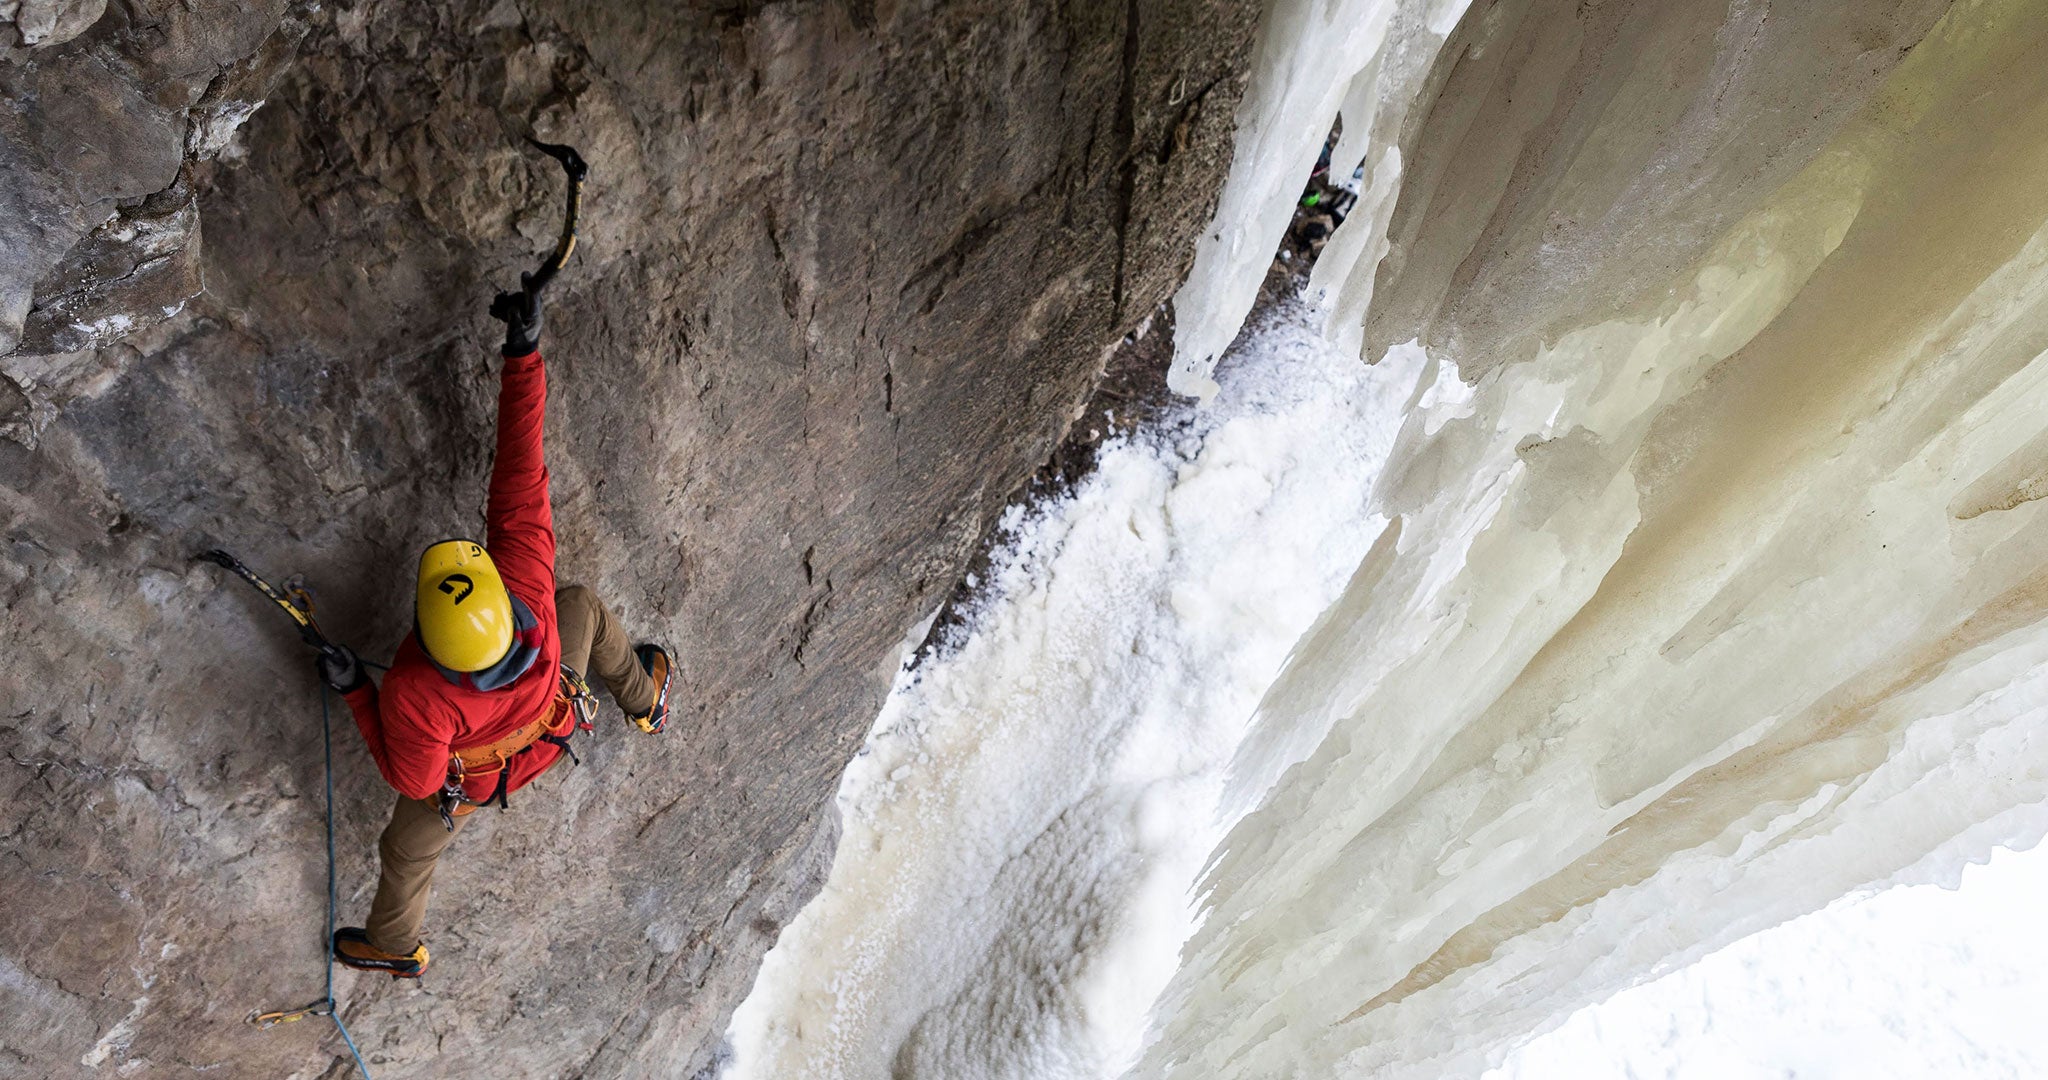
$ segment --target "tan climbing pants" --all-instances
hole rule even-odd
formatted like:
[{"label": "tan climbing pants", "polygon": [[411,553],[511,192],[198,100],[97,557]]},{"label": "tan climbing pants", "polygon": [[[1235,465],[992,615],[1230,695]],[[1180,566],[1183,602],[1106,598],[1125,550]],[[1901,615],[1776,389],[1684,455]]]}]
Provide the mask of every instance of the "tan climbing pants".
[{"label": "tan climbing pants", "polygon": [[659,690],[633,654],[629,639],[612,614],[587,586],[571,585],[557,591],[556,600],[562,662],[583,675],[602,681],[620,708],[629,715],[642,715],[652,708]]},{"label": "tan climbing pants", "polygon": [[[371,946],[390,954],[408,955],[420,941],[433,873],[439,857],[470,817],[456,816],[452,832],[441,821],[437,799],[416,799],[400,796],[379,842],[380,880],[365,928]],[[557,591],[556,603],[563,664],[602,681],[623,710],[630,714],[643,713],[652,706],[658,689],[633,656],[629,641],[616,619],[589,588],[572,584]]]}]

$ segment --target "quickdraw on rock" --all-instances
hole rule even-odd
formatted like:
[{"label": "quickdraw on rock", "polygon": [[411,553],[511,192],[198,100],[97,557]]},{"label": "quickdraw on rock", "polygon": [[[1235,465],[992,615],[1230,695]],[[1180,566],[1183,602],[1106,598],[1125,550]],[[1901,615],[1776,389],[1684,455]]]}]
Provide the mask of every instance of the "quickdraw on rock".
[{"label": "quickdraw on rock", "polygon": [[313,601],[310,593],[296,577],[287,580],[285,589],[277,589],[232,555],[221,549],[213,549],[196,555],[195,560],[214,563],[237,575],[257,590],[293,620],[303,642],[326,656],[341,658],[346,654],[320,631],[313,617]]},{"label": "quickdraw on rock", "polygon": [[334,1014],[335,1003],[332,998],[323,998],[296,1009],[270,1012],[254,1011],[247,1017],[247,1022],[261,1029],[267,1029],[281,1024],[295,1022],[309,1016],[326,1016]]},{"label": "quickdraw on rock", "polygon": [[[246,1020],[262,1030],[313,1016],[327,1016],[332,1020],[365,1080],[372,1077],[352,1036],[339,1013],[333,991],[333,961],[329,940],[333,937],[336,905],[331,718],[328,687],[321,685],[321,714],[325,784],[325,818],[328,890],[326,928],[320,947],[325,958],[325,995],[298,1009],[273,1011],[253,1010]],[[294,622],[303,641],[325,655],[346,654],[320,632],[313,616],[313,600],[310,592],[294,579],[282,590],[271,585],[227,552],[216,549],[195,556],[199,560],[214,563],[236,574],[284,611]]]}]

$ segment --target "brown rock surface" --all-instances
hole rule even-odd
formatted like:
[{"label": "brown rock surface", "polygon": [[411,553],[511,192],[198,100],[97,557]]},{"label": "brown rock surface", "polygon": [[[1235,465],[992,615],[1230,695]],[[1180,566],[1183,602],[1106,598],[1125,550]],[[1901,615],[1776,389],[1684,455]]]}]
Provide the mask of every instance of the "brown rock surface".
[{"label": "brown rock surface", "polygon": [[[0,1075],[339,1075],[340,1043],[324,1020],[259,1032],[242,1018],[319,996],[324,912],[319,707],[308,660],[275,613],[189,555],[218,543],[273,574],[304,570],[330,631],[383,658],[408,630],[409,565],[422,544],[478,526],[496,381],[487,297],[553,239],[560,174],[514,140],[523,129],[576,144],[593,165],[581,251],[549,298],[550,447],[563,579],[595,584],[639,634],[665,638],[680,654],[683,714],[655,741],[608,717],[583,759],[467,831],[445,862],[429,927],[436,968],[420,987],[340,972],[336,991],[378,1077],[694,1075],[714,1060],[726,1015],[830,852],[829,794],[879,704],[892,647],[946,595],[989,516],[1054,443],[1113,343],[1177,284],[1223,169],[1256,7],[1246,0],[1134,0],[1126,5],[514,3],[259,5],[118,0],[80,27],[91,3],[0,4],[0,95],[25,105],[0,116],[0,496],[6,624],[0,647],[0,905]],[[336,717],[340,913],[359,918],[374,880],[373,841],[391,798],[345,718]]]}]

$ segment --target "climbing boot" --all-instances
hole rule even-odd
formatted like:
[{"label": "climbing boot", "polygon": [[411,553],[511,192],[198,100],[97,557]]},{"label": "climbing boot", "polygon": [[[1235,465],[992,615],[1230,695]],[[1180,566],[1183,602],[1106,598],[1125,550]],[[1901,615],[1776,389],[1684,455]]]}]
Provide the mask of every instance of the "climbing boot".
[{"label": "climbing boot", "polygon": [[429,964],[428,950],[421,944],[408,954],[392,954],[381,951],[370,943],[364,928],[344,927],[334,931],[332,942],[334,959],[344,965],[358,970],[386,972],[396,978],[419,978]]},{"label": "climbing boot", "polygon": [[635,715],[629,714],[628,718],[645,733],[656,734],[663,730],[669,713],[669,697],[672,667],[668,654],[660,646],[650,643],[637,646],[634,651],[638,661],[657,686],[655,702],[647,713]]}]

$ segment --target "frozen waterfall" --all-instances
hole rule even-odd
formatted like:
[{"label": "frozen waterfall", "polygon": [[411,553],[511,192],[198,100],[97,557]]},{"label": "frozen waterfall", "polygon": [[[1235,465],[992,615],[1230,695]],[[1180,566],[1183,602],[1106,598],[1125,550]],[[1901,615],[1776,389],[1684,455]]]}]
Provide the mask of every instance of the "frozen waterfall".
[{"label": "frozen waterfall", "polygon": [[[2048,532],[2038,518],[2048,449],[2048,82],[2048,15],[2035,4],[1956,5],[1828,140],[1674,272],[1617,312],[1606,293],[1534,310],[1556,334],[1491,355],[1484,295],[1437,321],[1472,379],[1469,397],[1411,409],[1373,498],[1395,532],[1294,652],[1239,750],[1226,800],[1254,809],[1226,835],[1202,884],[1206,916],[1154,1015],[1160,1030],[1136,1076],[1453,1075],[1479,1069],[1513,1038],[1666,964],[1813,909],[1853,888],[2038,840],[2048,816]],[[1468,185],[1487,146],[1466,123],[1451,150],[1418,139],[1440,185]],[[1586,125],[1583,145],[1619,144],[1638,104],[1622,93]],[[1552,208],[1588,198],[1566,176],[1523,198]],[[1667,268],[1669,252],[1620,250],[1639,278]],[[1429,238],[1411,232],[1410,273]],[[1380,228],[1363,208],[1344,228]],[[1503,178],[1497,218],[1518,192]]]},{"label": "frozen waterfall", "polygon": [[1219,837],[1217,802],[1227,766],[1254,708],[1296,640],[1329,605],[1385,524],[1370,509],[1367,492],[1422,368],[1414,352],[1370,369],[1332,348],[1291,315],[1249,340],[1218,404],[1146,438],[1111,446],[1073,494],[1011,519],[1012,538],[962,641],[902,675],[838,795],[844,831],[827,886],[784,932],[735,1022],[736,1078],[983,1077],[1115,1077],[1135,1058],[1147,1006],[1163,986],[1194,923],[1186,889]]},{"label": "frozen waterfall", "polygon": [[[1827,4],[1785,13],[1767,34],[1745,6],[1672,5],[1612,26],[1619,5],[1435,2],[1273,0],[1244,107],[1232,177],[1180,298],[1174,386],[1212,399],[1179,430],[1116,449],[1070,501],[1027,518],[966,641],[902,679],[840,793],[847,829],[826,891],[787,929],[735,1023],[736,1077],[1433,1077],[1478,1074],[1529,1033],[1619,989],[1864,887],[1945,877],[1999,845],[2031,846],[2048,823],[2048,329],[2048,8],[2015,0],[1909,5],[1862,24]],[[1248,309],[1308,166],[1341,115],[1335,169],[1364,165],[1359,204],[1318,261],[1309,308],[1212,372]]]}]

